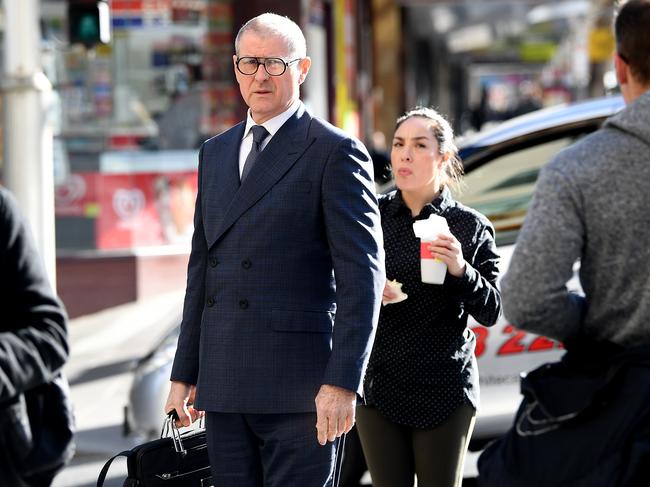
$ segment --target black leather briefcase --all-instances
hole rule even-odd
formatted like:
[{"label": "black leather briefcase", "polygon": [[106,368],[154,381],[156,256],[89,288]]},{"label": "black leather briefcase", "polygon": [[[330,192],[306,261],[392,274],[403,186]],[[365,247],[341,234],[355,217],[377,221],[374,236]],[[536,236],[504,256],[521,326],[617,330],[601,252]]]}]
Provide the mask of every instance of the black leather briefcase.
[{"label": "black leather briefcase", "polygon": [[127,457],[127,469],[128,475],[122,486],[127,487],[156,487],[160,486],[173,487],[181,486],[186,487],[214,487],[211,479],[210,464],[207,450],[205,429],[201,428],[182,433],[176,428],[174,419],[170,414],[166,419],[161,434],[161,438],[139,445],[130,450],[122,451],[108,460],[100,472],[97,482],[97,487],[102,487],[110,466],[115,458],[122,456]]}]

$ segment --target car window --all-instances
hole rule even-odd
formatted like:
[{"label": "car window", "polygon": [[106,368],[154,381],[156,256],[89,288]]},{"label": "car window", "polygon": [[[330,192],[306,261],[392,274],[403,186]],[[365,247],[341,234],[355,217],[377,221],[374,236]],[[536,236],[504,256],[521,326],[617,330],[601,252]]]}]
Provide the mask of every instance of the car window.
[{"label": "car window", "polygon": [[562,149],[575,142],[580,137],[572,135],[532,144],[522,148],[521,145],[509,152],[497,156],[465,174],[463,187],[456,197],[462,203],[477,210],[487,216],[495,226],[497,246],[514,242],[526,214],[541,167]]}]

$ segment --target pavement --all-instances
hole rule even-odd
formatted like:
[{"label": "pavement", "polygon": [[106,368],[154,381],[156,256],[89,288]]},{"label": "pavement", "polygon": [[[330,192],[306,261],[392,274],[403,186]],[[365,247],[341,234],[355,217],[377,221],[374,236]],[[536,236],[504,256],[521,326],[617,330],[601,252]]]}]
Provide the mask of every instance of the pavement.
[{"label": "pavement", "polygon": [[[70,383],[72,399],[74,403],[77,427],[76,441],[77,451],[71,463],[55,479],[52,487],[88,487],[96,485],[96,479],[105,461],[120,451],[131,448],[141,441],[136,438],[126,438],[122,435],[123,409],[128,400],[128,392],[131,382],[131,372],[135,361],[146,354],[178,320],[179,314],[182,309],[183,291],[179,290],[101,311],[93,314],[70,320],[69,329],[71,344],[71,357],[64,370]],[[121,486],[126,473],[125,460],[115,462],[104,486],[109,487]],[[161,410],[161,424],[164,417]]]}]

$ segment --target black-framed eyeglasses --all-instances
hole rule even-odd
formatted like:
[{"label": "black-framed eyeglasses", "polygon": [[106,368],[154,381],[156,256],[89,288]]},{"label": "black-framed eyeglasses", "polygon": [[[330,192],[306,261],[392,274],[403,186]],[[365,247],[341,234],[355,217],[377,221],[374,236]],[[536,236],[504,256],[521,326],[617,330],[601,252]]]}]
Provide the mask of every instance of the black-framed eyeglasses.
[{"label": "black-framed eyeglasses", "polygon": [[237,58],[236,65],[239,72],[245,75],[254,75],[257,71],[260,65],[263,65],[267,73],[271,76],[280,76],[285,73],[287,67],[296,62],[301,60],[303,58],[298,58],[288,61],[286,61],[280,58],[270,57],[266,58],[258,57],[243,57]]}]

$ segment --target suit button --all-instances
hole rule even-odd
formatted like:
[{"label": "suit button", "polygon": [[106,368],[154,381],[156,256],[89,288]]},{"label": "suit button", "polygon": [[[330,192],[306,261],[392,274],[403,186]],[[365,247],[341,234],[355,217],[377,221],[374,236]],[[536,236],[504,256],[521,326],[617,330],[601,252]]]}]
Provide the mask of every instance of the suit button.
[{"label": "suit button", "polygon": [[212,298],[208,298],[207,302],[206,303],[208,307],[212,307],[215,303],[214,299]]},{"label": "suit button", "polygon": [[244,269],[249,269],[252,265],[251,261],[248,259],[244,259],[241,264]]},{"label": "suit button", "polygon": [[242,309],[246,309],[249,307],[249,303],[248,300],[244,299],[243,299],[239,301],[239,307]]},{"label": "suit button", "polygon": [[213,257],[213,258],[210,259],[209,263],[211,267],[215,267],[217,266],[219,262],[218,259]]}]

